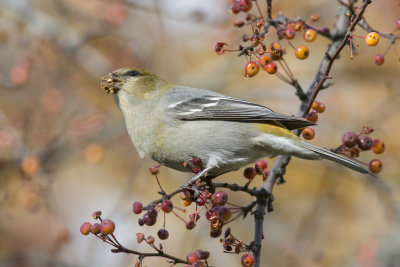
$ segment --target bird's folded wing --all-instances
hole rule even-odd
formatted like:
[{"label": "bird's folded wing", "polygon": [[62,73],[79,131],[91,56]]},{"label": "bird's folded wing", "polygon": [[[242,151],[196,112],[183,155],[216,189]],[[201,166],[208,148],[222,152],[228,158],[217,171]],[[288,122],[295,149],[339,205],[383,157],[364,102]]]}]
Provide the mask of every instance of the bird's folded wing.
[{"label": "bird's folded wing", "polygon": [[200,97],[195,97],[175,102],[168,106],[169,111],[173,112],[176,118],[182,120],[217,120],[243,122],[251,122],[264,123],[279,122],[289,129],[296,129],[311,125],[314,125],[314,123],[298,118],[277,113],[266,107],[253,103],[239,99],[227,97],[220,95],[203,95]]}]

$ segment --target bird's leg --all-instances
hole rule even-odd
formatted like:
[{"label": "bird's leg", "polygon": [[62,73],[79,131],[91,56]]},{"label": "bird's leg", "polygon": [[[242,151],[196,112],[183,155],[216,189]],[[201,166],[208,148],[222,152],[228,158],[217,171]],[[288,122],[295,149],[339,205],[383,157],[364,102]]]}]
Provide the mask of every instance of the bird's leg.
[{"label": "bird's leg", "polygon": [[212,168],[210,167],[206,167],[206,168],[197,173],[197,174],[186,183],[182,185],[179,189],[181,189],[194,185],[196,182],[198,180],[208,171]]}]

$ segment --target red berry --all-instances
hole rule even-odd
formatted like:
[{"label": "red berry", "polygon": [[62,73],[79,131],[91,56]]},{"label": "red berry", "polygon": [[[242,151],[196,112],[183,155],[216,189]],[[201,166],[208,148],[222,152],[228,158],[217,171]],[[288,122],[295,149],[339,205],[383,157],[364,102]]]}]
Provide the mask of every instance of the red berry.
[{"label": "red berry", "polygon": [[212,198],[212,202],[216,205],[221,206],[225,205],[228,199],[228,196],[226,192],[222,191],[217,191],[213,196]]},{"label": "red berry", "polygon": [[371,149],[372,149],[374,153],[379,154],[383,153],[385,150],[385,145],[383,141],[379,139],[374,139],[376,140],[373,140]]},{"label": "red berry", "polygon": [[252,1],[246,0],[239,0],[239,5],[241,6],[241,10],[244,12],[248,12],[252,7]]},{"label": "red berry", "polygon": [[378,44],[379,40],[380,37],[378,33],[374,32],[371,32],[367,34],[365,38],[365,41],[368,46],[376,46]]},{"label": "red berry", "polygon": [[164,212],[168,213],[172,211],[173,207],[173,205],[172,201],[168,199],[164,199],[161,204],[161,208]]},{"label": "red berry", "polygon": [[275,74],[277,72],[277,68],[278,68],[276,64],[273,62],[270,63],[265,66],[265,70],[270,74]]},{"label": "red berry", "polygon": [[241,11],[241,7],[238,2],[233,2],[231,9],[231,10],[233,14],[237,14]]},{"label": "red berry", "polygon": [[142,202],[136,201],[138,202],[134,202],[133,205],[133,212],[136,214],[140,214],[142,212],[143,206]]},{"label": "red berry", "polygon": [[90,230],[92,226],[92,224],[88,222],[84,222],[80,228],[80,230],[81,234],[86,235],[88,235],[90,232]]},{"label": "red berry", "polygon": [[377,159],[372,159],[374,160],[371,160],[369,164],[369,168],[371,172],[376,174],[380,172],[382,170],[383,166],[382,162],[381,161]]},{"label": "red berry", "polygon": [[95,223],[95,225],[94,223],[90,229],[90,232],[94,234],[99,234],[100,232],[100,225],[99,223]]},{"label": "red berry", "polygon": [[167,239],[169,237],[169,233],[168,231],[164,229],[160,229],[157,234],[160,239],[163,240]]},{"label": "red berry", "polygon": [[148,208],[147,213],[149,217],[156,218],[158,214],[157,210],[153,207],[149,207],[151,208]]},{"label": "red berry", "polygon": [[220,221],[224,222],[228,221],[231,217],[231,213],[232,214],[230,209],[224,206],[220,206],[218,210],[218,217]]},{"label": "red berry", "polygon": [[243,176],[248,179],[250,180],[254,178],[256,175],[257,174],[255,169],[252,167],[248,167],[244,169]]},{"label": "red berry", "polygon": [[192,264],[200,260],[200,257],[198,253],[194,252],[189,252],[191,253],[188,253],[186,257],[186,261],[190,264]]},{"label": "red berry", "polygon": [[361,136],[360,138],[359,136],[358,143],[358,147],[362,150],[369,150],[371,148],[372,144],[372,139],[368,136]]},{"label": "red berry", "polygon": [[297,58],[302,60],[307,58],[308,57],[310,53],[308,47],[304,46],[300,46],[296,48],[295,53],[295,54]]},{"label": "red berry", "polygon": [[347,132],[343,134],[342,138],[342,142],[345,146],[350,148],[355,146],[358,142],[358,135],[356,133],[352,132]]},{"label": "red berry", "polygon": [[249,61],[245,66],[245,77],[252,77],[258,74],[259,70],[259,67],[257,62],[255,61]]},{"label": "red berry", "polygon": [[295,36],[295,29],[291,28],[287,28],[285,32],[285,35],[286,39],[290,40],[294,38]]},{"label": "red berry", "polygon": [[382,65],[384,62],[384,56],[381,54],[377,54],[374,58],[374,60],[375,64],[380,65]]},{"label": "red berry", "polygon": [[106,235],[111,234],[113,233],[115,229],[115,225],[113,221],[106,219],[107,220],[103,220],[100,225],[100,231],[104,234]]},{"label": "red berry", "polygon": [[400,18],[396,20],[396,25],[397,29],[400,29]]},{"label": "red berry", "polygon": [[140,243],[145,239],[145,235],[142,233],[136,233],[137,238],[137,242]]},{"label": "red berry", "polygon": [[241,263],[243,267],[250,267],[254,266],[255,262],[255,259],[253,255],[249,254],[244,254],[246,255],[243,255],[241,259]]},{"label": "red berry", "polygon": [[307,29],[304,33],[303,37],[307,42],[311,42],[315,40],[317,35],[315,31],[312,29]]},{"label": "red berry", "polygon": [[309,121],[314,123],[317,122],[318,118],[318,114],[314,111],[312,111],[310,112],[305,115],[305,119]]},{"label": "red berry", "polygon": [[302,135],[304,139],[309,140],[313,139],[315,136],[315,132],[313,128],[309,127],[305,127],[302,131]]}]

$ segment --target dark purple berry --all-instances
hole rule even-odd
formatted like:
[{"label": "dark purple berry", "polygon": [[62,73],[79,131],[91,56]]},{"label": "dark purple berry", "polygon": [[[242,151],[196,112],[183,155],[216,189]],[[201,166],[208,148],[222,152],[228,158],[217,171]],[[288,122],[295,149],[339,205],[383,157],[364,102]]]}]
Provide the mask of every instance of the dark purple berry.
[{"label": "dark purple berry", "polygon": [[355,146],[358,142],[358,135],[356,133],[352,132],[347,132],[343,134],[342,138],[342,142],[345,146],[350,148]]},{"label": "dark purple berry", "polygon": [[371,148],[372,144],[372,139],[368,136],[363,136],[359,137],[358,143],[358,147],[362,150],[369,150]]}]

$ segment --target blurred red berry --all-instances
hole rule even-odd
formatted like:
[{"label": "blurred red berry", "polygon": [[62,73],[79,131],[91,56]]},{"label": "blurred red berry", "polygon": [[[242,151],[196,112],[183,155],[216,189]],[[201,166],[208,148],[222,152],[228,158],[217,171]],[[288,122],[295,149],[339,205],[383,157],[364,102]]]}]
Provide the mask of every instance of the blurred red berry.
[{"label": "blurred red berry", "polygon": [[212,202],[216,205],[221,206],[225,205],[228,199],[228,196],[226,192],[222,191],[218,191],[213,195],[212,200]]},{"label": "blurred red berry", "polygon": [[241,263],[243,267],[250,267],[254,266],[255,262],[255,259],[253,255],[249,254],[244,254],[246,255],[243,255],[241,259]]},{"label": "blurred red berry", "polygon": [[183,200],[189,200],[191,195],[189,191],[187,190],[182,190],[180,193],[180,198]]},{"label": "blurred red berry", "polygon": [[396,25],[397,29],[400,29],[400,18],[396,20]]},{"label": "blurred red berry", "polygon": [[228,44],[223,42],[218,42],[215,46],[215,51],[218,55],[222,55],[225,51],[226,50],[224,46]]},{"label": "blurred red berry", "polygon": [[168,199],[164,199],[161,204],[161,208],[164,212],[168,213],[172,211],[173,207],[173,205],[172,201]]},{"label": "blurred red berry", "polygon": [[81,225],[80,230],[81,234],[86,235],[88,235],[90,232],[90,230],[92,226],[92,224],[88,222],[85,222]]},{"label": "blurred red berry", "polygon": [[295,30],[292,28],[287,28],[285,31],[285,35],[286,39],[290,40],[294,38],[296,33],[295,34]]},{"label": "blurred red berry", "polygon": [[264,69],[266,69],[264,70],[268,72],[267,73],[271,74],[275,74],[277,72],[278,66],[277,67],[276,63],[272,62],[268,64],[267,64]]},{"label": "blurred red berry", "polygon": [[140,243],[145,239],[145,235],[142,233],[136,233],[137,238],[137,242]]},{"label": "blurred red berry", "polygon": [[318,114],[314,111],[312,111],[310,112],[305,115],[305,119],[311,122],[316,123],[318,119]]},{"label": "blurred red berry", "polygon": [[90,232],[94,234],[95,234],[95,235],[100,233],[100,224],[98,223],[96,223],[92,225],[90,229]]},{"label": "blurred red berry", "polygon": [[101,211],[96,211],[92,213],[92,215],[93,219],[99,219],[102,213]]},{"label": "blurred red berry", "polygon": [[200,257],[198,253],[196,252],[192,252],[188,253],[186,257],[186,261],[190,264],[192,264],[200,260]]},{"label": "blurred red berry", "polygon": [[352,132],[347,132],[342,135],[342,144],[345,146],[350,148],[355,146],[358,142],[358,135],[356,133]]},{"label": "blurred red berry", "polygon": [[106,235],[111,234],[113,233],[115,229],[115,225],[113,221],[106,219],[107,220],[103,220],[100,224],[100,231],[104,234]]},{"label": "blurred red berry", "polygon": [[384,62],[384,56],[381,54],[377,54],[374,58],[374,60],[375,64],[380,65],[382,65]]},{"label": "blurred red berry", "polygon": [[256,175],[257,174],[255,169],[252,167],[248,167],[244,169],[243,176],[248,179],[250,180],[254,178]]},{"label": "blurred red berry", "polygon": [[135,214],[139,214],[141,213],[143,209],[143,205],[142,202],[137,201],[133,203],[133,211]]}]

